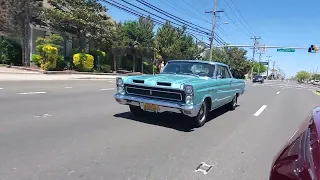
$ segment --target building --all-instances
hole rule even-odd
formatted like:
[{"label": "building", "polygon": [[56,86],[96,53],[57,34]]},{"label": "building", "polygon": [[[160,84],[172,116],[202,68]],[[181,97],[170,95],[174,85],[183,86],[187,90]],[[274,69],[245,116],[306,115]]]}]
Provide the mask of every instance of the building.
[{"label": "building", "polygon": [[[47,26],[43,23],[38,21],[31,21],[33,22],[29,23],[28,36],[29,49],[30,61],[32,58],[32,54],[38,53],[36,51],[36,41],[38,37],[40,37],[44,38],[48,37],[52,34],[61,34],[53,28],[51,28]],[[60,45],[64,48],[58,54],[65,57],[65,59],[72,59],[73,49],[78,43],[77,44],[78,40],[75,35],[74,37],[72,34],[68,34],[69,37],[73,37],[71,39],[64,37],[64,43]],[[51,6],[48,2],[48,0],[43,0],[43,7],[46,8],[50,8]],[[110,20],[112,23],[116,23],[115,22],[110,16]],[[87,52],[90,48],[90,45],[86,48]],[[101,12],[106,15],[107,15],[106,12]]]}]

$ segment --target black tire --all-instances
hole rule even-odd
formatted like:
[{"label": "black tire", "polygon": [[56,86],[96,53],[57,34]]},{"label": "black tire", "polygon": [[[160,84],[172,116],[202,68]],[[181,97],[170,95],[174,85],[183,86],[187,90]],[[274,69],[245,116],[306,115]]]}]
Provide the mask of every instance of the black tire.
[{"label": "black tire", "polygon": [[203,102],[202,102],[198,115],[195,117],[191,118],[193,126],[193,127],[197,128],[201,127],[206,123],[208,114],[209,111],[207,102],[205,101]]},{"label": "black tire", "polygon": [[234,95],[234,96],[231,102],[227,104],[228,109],[232,111],[236,109],[237,103],[237,95]]},{"label": "black tire", "polygon": [[129,105],[129,108],[132,114],[137,117],[141,116],[145,113],[144,112],[140,107],[141,106],[137,106]]}]

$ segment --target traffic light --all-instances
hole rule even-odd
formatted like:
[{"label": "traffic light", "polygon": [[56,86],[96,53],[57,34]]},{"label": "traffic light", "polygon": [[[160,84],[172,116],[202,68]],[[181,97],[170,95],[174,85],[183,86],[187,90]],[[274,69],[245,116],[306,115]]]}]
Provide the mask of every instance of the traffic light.
[{"label": "traffic light", "polygon": [[319,50],[316,45],[312,45],[308,48],[308,52],[311,53],[318,53]]},{"label": "traffic light", "polygon": [[263,50],[265,53],[267,48],[266,45],[266,44],[265,43]]}]

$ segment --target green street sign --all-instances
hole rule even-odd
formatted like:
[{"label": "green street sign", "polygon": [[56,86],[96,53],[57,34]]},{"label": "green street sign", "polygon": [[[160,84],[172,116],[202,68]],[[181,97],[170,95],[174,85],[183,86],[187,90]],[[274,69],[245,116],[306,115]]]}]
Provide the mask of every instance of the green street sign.
[{"label": "green street sign", "polygon": [[285,48],[281,48],[276,50],[278,51],[276,52],[295,52],[295,49],[289,48],[283,49]]}]

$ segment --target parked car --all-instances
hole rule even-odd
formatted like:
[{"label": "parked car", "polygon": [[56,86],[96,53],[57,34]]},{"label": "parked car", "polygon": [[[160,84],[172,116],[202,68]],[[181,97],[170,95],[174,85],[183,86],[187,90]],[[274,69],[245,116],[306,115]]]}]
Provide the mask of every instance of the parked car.
[{"label": "parked car", "polygon": [[320,180],[320,115],[320,107],[316,107],[312,112],[300,126],[291,137],[275,158],[272,164],[270,174],[270,180]]},{"label": "parked car", "polygon": [[244,80],[237,79],[233,78],[228,65],[215,62],[192,60],[173,60],[168,62],[161,73],[156,75],[150,75],[130,76],[120,77],[116,79],[117,89],[117,93],[113,96],[117,102],[124,105],[129,105],[130,111],[136,116],[140,116],[146,111],[157,113],[166,112],[181,113],[191,118],[195,127],[200,127],[204,125],[207,120],[207,116],[208,112],[218,108],[226,104],[230,110],[234,110],[237,105],[237,100],[240,95],[244,93],[245,89],[245,84]]},{"label": "parked car", "polygon": [[259,75],[255,76],[254,76],[252,80],[253,83],[256,82],[264,83],[264,77]]}]

